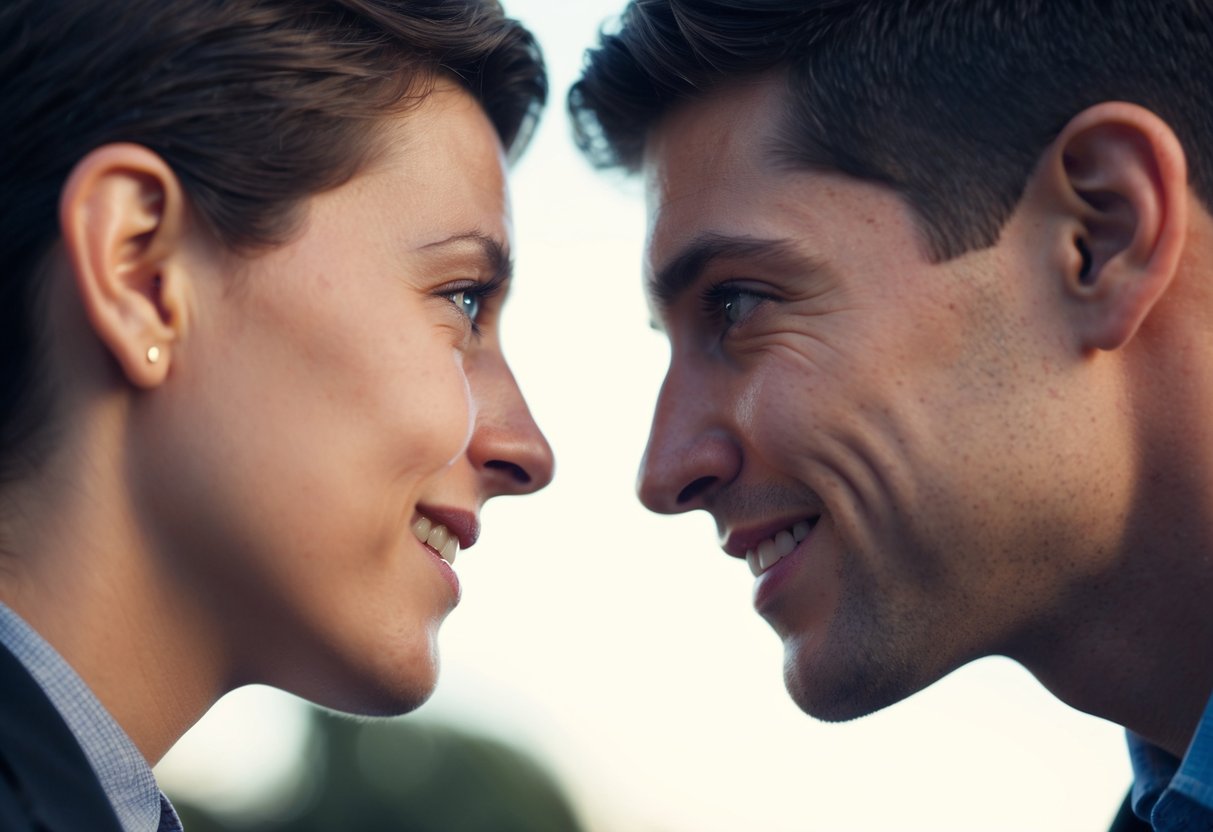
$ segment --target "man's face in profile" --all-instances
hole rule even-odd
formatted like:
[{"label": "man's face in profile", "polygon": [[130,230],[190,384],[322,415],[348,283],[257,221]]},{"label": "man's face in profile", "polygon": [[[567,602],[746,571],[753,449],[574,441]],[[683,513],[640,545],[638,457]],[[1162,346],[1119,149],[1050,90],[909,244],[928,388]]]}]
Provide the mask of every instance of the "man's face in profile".
[{"label": "man's face in profile", "polygon": [[1082,467],[1069,425],[1075,408],[1062,405],[1064,378],[1049,390],[1039,384],[1057,347],[1051,301],[1042,283],[1017,276],[1030,271],[1018,229],[1008,227],[1001,244],[942,263],[932,262],[913,212],[889,189],[830,173],[793,169],[769,153],[781,125],[783,82],[770,78],[728,87],[672,112],[649,137],[645,168],[649,207],[648,288],[656,322],[670,337],[671,358],[641,472],[640,497],[652,510],[670,513],[702,508],[714,515],[725,550],[757,573],[753,603],[784,641],[786,684],[801,708],[823,719],[848,719],[894,703],[981,654],[1029,652],[1079,570],[1057,557],[1083,530],[1073,517],[1090,498],[1069,474]]}]

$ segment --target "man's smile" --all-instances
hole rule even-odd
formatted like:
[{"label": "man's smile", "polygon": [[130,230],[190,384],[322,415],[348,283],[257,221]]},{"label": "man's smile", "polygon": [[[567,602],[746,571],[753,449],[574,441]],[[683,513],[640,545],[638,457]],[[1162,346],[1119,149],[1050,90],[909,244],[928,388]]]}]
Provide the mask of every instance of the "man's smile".
[{"label": "man's smile", "polygon": [[745,559],[756,578],[795,549],[796,545],[806,539],[820,518],[819,514],[792,521],[782,520],[765,526],[744,531],[736,531],[729,535],[723,547],[731,556]]}]

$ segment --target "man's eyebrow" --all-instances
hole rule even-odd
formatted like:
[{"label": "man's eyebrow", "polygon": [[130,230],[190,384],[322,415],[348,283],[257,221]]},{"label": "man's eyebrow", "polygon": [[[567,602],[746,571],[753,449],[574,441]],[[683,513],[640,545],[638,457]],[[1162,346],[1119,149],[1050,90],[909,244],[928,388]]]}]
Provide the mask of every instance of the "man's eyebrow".
[{"label": "man's eyebrow", "polygon": [[420,251],[435,251],[447,249],[464,249],[481,256],[494,279],[509,279],[512,275],[513,264],[509,251],[498,239],[479,231],[472,231],[462,233],[431,243],[421,246]]},{"label": "man's eyebrow", "polygon": [[732,236],[714,233],[698,236],[657,272],[648,285],[649,295],[659,307],[668,307],[697,280],[708,267],[718,260],[744,260],[776,268],[814,271],[821,267],[819,262],[798,252],[792,241],[783,239],[766,239],[749,236]]}]

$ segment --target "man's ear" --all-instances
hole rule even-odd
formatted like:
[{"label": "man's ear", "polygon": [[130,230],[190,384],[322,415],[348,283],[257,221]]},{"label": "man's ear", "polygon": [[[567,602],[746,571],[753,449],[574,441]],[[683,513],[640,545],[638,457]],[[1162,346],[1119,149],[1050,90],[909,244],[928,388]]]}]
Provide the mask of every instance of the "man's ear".
[{"label": "man's ear", "polygon": [[1167,289],[1178,268],[1187,233],[1188,188],[1186,158],[1176,135],[1162,119],[1140,106],[1120,102],[1107,102],[1091,107],[1073,118],[1049,147],[1037,171],[1051,204],[1049,226],[1055,236],[1051,264],[1063,281],[1066,297],[1071,301],[1072,319],[1083,348],[1113,350],[1127,344]]},{"label": "man's ear", "polygon": [[155,387],[165,379],[184,320],[184,276],[181,263],[187,229],[187,209],[183,190],[174,172],[158,155],[141,145],[113,144],[94,149],[75,166],[62,191],[59,209],[61,236],[86,314],[101,342],[107,347],[130,384],[143,388]]}]

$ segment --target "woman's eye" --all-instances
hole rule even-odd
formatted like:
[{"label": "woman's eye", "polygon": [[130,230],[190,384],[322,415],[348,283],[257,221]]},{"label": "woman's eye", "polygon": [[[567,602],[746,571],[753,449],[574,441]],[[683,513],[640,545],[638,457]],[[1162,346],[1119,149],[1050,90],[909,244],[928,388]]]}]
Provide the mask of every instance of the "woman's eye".
[{"label": "woman's eye", "polygon": [[480,294],[470,289],[466,289],[448,294],[448,299],[472,321],[476,321],[480,313],[481,299]]},{"label": "woman's eye", "polygon": [[500,273],[485,281],[474,281],[462,280],[457,283],[440,287],[435,291],[435,295],[443,298],[457,308],[468,321],[473,335],[479,336],[481,332],[481,316],[491,319],[495,313],[493,301],[505,288],[509,279],[509,269],[503,269]]}]

